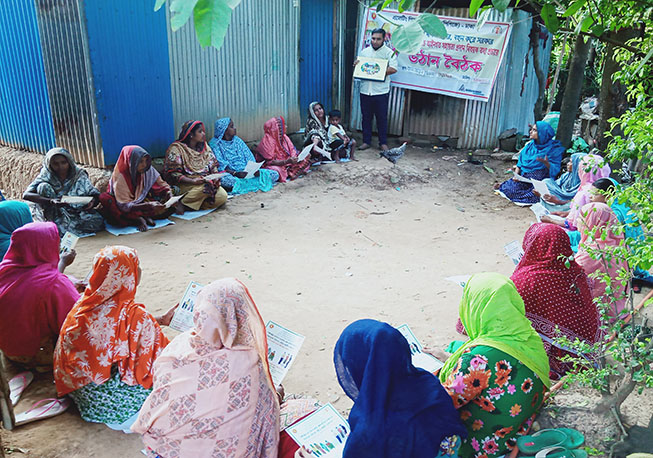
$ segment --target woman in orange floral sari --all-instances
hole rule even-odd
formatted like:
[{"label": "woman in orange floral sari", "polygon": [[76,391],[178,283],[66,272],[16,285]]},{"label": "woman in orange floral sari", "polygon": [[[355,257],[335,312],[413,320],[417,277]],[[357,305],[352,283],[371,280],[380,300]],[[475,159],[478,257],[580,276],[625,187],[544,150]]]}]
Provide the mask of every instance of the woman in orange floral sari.
[{"label": "woman in orange floral sari", "polygon": [[92,274],[83,295],[69,313],[62,326],[54,355],[54,378],[59,396],[69,395],[75,402],[83,418],[87,421],[104,423],[114,429],[127,430],[135,419],[141,406],[151,391],[153,363],[168,342],[160,326],[169,324],[174,308],[161,318],[154,318],[142,305],[134,302],[135,292],[141,278],[141,271],[136,251],[123,245],[103,248],[95,257]]},{"label": "woman in orange floral sari", "polygon": [[516,437],[527,433],[543,401],[544,394],[550,385],[548,358],[541,339],[525,315],[525,306],[513,282],[503,275],[492,273],[480,273],[472,276],[465,286],[459,310],[461,321],[470,338],[447,360],[439,375],[444,387],[449,393],[468,431],[468,437],[463,442],[459,451],[460,457],[490,458],[504,455],[516,447]]}]

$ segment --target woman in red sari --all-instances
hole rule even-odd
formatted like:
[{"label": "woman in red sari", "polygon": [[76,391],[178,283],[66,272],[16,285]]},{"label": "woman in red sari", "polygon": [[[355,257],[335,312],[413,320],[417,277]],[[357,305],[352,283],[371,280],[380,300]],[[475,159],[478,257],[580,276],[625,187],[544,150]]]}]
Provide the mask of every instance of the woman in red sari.
[{"label": "woman in red sari", "polygon": [[264,127],[264,136],[257,148],[257,159],[265,161],[263,168],[277,171],[279,174],[279,181],[284,182],[289,179],[292,180],[303,174],[306,174],[310,168],[310,161],[306,159],[302,161],[298,161],[298,154],[292,142],[286,134],[286,125],[283,117],[272,118],[265,122]]},{"label": "woman in red sari", "polygon": [[[560,361],[562,357],[570,353],[556,342],[556,337],[564,337],[572,341],[578,339],[591,345],[597,342],[601,337],[599,313],[591,295],[588,278],[582,268],[571,258],[572,254],[569,237],[563,229],[555,225],[543,223],[538,223],[531,226],[525,234],[523,243],[524,255],[511,277],[525,304],[526,315],[542,339],[549,359],[552,379],[557,379],[573,368],[573,363]],[[591,361],[593,355],[570,354],[576,357],[581,356]]]},{"label": "woman in red sari", "polygon": [[131,145],[123,147],[113,171],[107,191],[99,196],[102,207],[99,211],[109,223],[122,227],[134,225],[142,232],[148,231],[148,226],[154,226],[154,219],[167,217],[174,212],[175,208],[166,208],[163,203],[172,197],[171,187],[161,178],[159,173],[152,165],[152,159],[148,152],[139,146]]}]

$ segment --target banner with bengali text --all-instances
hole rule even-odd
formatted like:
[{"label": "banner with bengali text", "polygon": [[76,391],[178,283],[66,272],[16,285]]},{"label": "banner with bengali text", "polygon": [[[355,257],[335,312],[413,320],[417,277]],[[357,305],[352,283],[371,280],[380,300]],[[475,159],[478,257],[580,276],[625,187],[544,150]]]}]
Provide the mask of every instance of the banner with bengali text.
[{"label": "banner with bengali text", "polygon": [[[448,36],[444,39],[427,35],[420,50],[412,54],[399,53],[397,73],[392,76],[392,85],[412,90],[435,93],[466,99],[488,101],[506,50],[513,24],[488,21],[477,30],[475,19],[439,16],[446,28]],[[372,29],[379,28],[386,30],[386,45],[392,48],[392,33],[397,24],[405,25],[417,19],[421,13],[386,10],[378,13],[373,9],[366,9],[366,26],[361,37],[362,49],[370,45]]]}]

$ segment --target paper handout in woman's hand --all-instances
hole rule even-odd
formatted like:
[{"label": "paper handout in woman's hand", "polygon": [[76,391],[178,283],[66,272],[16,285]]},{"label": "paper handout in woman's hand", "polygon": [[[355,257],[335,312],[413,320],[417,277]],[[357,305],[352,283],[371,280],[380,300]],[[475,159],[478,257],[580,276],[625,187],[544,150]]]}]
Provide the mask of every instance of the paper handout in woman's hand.
[{"label": "paper handout in woman's hand", "polygon": [[265,162],[256,162],[248,161],[248,162],[244,170],[247,174],[245,178],[245,179],[249,179],[253,177],[255,173],[259,170],[264,163]]},{"label": "paper handout in woman's hand", "polygon": [[303,419],[297,422],[285,430],[298,445],[306,447],[310,451],[312,456],[318,456],[321,458],[342,458],[346,440],[351,430],[347,420],[330,404],[326,404]]},{"label": "paper handout in woman's hand", "polygon": [[166,208],[170,208],[176,204],[178,202],[184,197],[186,193],[180,195],[172,197],[167,201],[164,204]]},{"label": "paper handout in woman's hand", "polygon": [[303,150],[301,152],[298,156],[298,161],[300,161],[300,162],[307,158],[310,154],[311,152],[311,150],[314,146],[314,144],[312,143],[303,148]]},{"label": "paper handout in woman's hand", "polygon": [[274,385],[279,387],[294,361],[305,339],[305,337],[286,328],[270,320],[266,325],[266,330],[268,345],[268,360],[270,371]]},{"label": "paper handout in woman's hand", "polygon": [[519,264],[520,261],[523,256],[524,252],[520,243],[516,240],[504,246],[504,250],[506,254],[510,257],[515,265]]},{"label": "paper handout in woman's hand", "polygon": [[412,364],[416,367],[423,369],[429,372],[434,373],[440,369],[445,364],[433,356],[423,352],[423,347],[407,324],[403,324],[397,328],[406,339],[407,340],[411,351],[412,359]]},{"label": "paper handout in woman's hand", "polygon": [[204,285],[191,281],[187,287],[185,292],[180,302],[170,323],[169,327],[178,331],[183,332],[194,327],[193,316],[194,305],[197,296]]},{"label": "paper handout in woman's hand", "polygon": [[87,205],[93,201],[93,196],[69,196],[65,195],[61,197],[61,203],[76,204],[80,204]]},{"label": "paper handout in woman's hand", "polygon": [[70,232],[66,232],[62,238],[60,245],[60,254],[66,252],[73,251],[79,239],[78,236]]}]

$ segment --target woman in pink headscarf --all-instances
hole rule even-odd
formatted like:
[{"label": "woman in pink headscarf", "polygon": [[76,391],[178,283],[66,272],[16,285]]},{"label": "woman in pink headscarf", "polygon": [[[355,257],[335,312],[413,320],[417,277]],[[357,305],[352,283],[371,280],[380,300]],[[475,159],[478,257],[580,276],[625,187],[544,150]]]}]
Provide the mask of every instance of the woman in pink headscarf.
[{"label": "woman in pink headscarf", "polygon": [[74,284],[63,272],[66,266],[70,265],[74,259],[74,252],[70,252],[59,258],[59,234],[56,224],[49,222],[35,222],[24,225],[13,232],[9,248],[0,266],[0,348],[9,359],[28,367],[36,367],[40,369],[51,365],[54,346],[63,322],[79,296]]},{"label": "woman in pink headscarf", "polygon": [[[599,202],[591,202],[581,208],[578,220],[578,228],[581,235],[581,239],[578,252],[575,257],[576,261],[590,277],[590,289],[594,298],[600,298],[600,302],[606,307],[605,313],[614,320],[619,317],[625,306],[628,294],[628,286],[626,280],[621,278],[629,271],[628,265],[615,250],[625,245],[623,234],[616,234],[612,229],[620,224],[615,214],[607,204]],[[600,278],[593,278],[591,274],[597,272],[608,275],[611,280],[611,292],[606,291],[608,285]]]},{"label": "woman in pink headscarf", "polygon": [[265,122],[264,127],[264,136],[258,146],[257,151],[257,159],[260,161],[265,161],[263,168],[277,171],[279,174],[279,181],[284,182],[289,179],[292,180],[303,174],[307,173],[310,168],[310,161],[306,159],[302,161],[298,161],[296,149],[290,139],[286,134],[286,125],[283,117],[272,118]]},{"label": "woman in pink headscarf", "polygon": [[[606,178],[610,176],[611,169],[603,157],[593,154],[589,154],[581,158],[578,169],[578,173],[580,180],[580,187],[571,202],[570,211],[552,212],[553,215],[564,217],[565,220],[552,219],[548,215],[541,218],[541,222],[552,223],[563,227],[566,229],[573,231],[577,229],[577,219],[581,208],[585,205],[590,202],[592,184],[597,180],[601,178]],[[549,195],[550,202],[558,205],[567,203]]]}]

